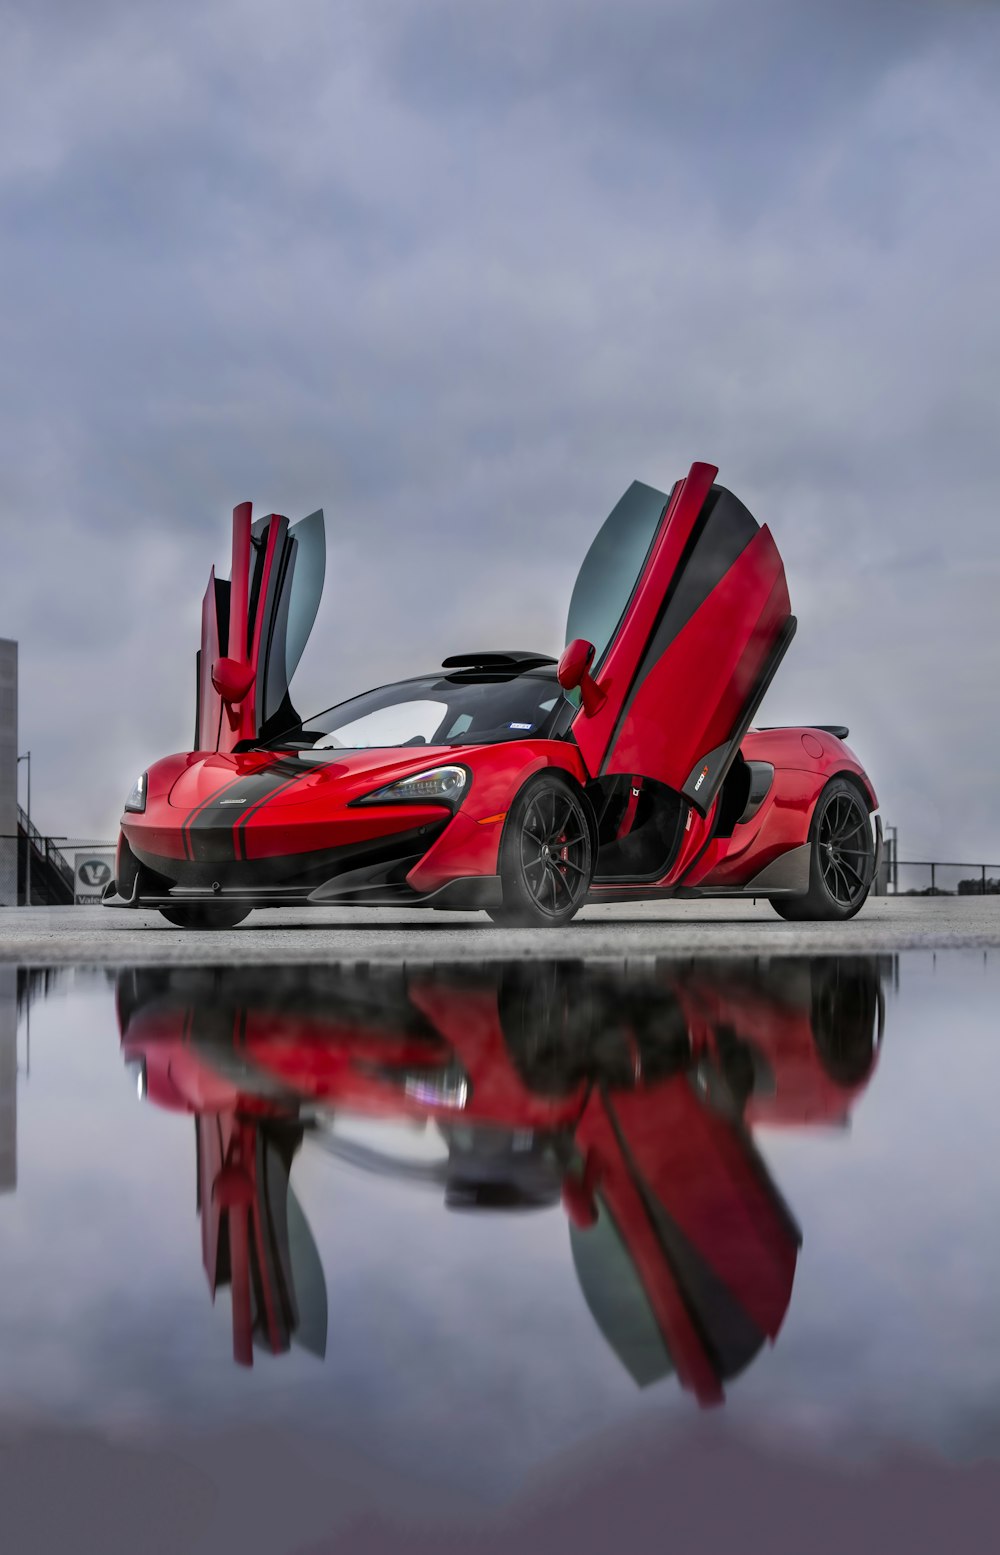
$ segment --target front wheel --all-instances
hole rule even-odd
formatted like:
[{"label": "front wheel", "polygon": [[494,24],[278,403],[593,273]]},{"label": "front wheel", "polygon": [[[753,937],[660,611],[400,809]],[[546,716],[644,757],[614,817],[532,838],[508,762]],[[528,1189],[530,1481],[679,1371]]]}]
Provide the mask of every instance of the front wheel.
[{"label": "front wheel", "polygon": [[858,912],[867,898],[874,876],[874,841],[869,811],[856,787],[845,779],[835,778],[829,782],[818,800],[810,832],[810,883],[807,892],[797,897],[773,898],[771,904],[779,916],[791,921],[824,920],[847,920]]},{"label": "front wheel", "polygon": [[585,901],[593,871],[593,852],[590,827],[583,799],[564,778],[546,772],[519,792],[508,814],[500,850],[499,870],[503,889],[503,906],[488,912],[493,921],[504,926],[557,927],[569,922]]},{"label": "front wheel", "polygon": [[158,909],[163,917],[174,926],[188,929],[215,930],[231,928],[243,921],[248,916],[251,909],[232,906],[192,905]]}]

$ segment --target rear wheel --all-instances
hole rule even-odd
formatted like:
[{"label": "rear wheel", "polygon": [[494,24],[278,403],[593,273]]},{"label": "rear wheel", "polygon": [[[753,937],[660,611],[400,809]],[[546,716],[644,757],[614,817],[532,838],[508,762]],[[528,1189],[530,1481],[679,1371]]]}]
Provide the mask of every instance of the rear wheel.
[{"label": "rear wheel", "polygon": [[871,1070],[880,1033],[882,1000],[879,978],[866,962],[838,958],[819,963],[816,971],[811,1004],[811,1022],[816,1050],[826,1072],[838,1084],[846,1089],[860,1085]]},{"label": "rear wheel", "polygon": [[503,906],[488,912],[493,921],[506,926],[555,927],[568,923],[585,901],[593,871],[593,852],[590,826],[582,797],[562,778],[548,772],[525,786],[515,799],[506,821],[500,852],[499,870],[503,889]]},{"label": "rear wheel", "polygon": [[779,916],[791,921],[822,920],[845,920],[854,917],[866,900],[874,876],[874,842],[869,811],[854,783],[835,777],[824,789],[817,804],[811,828],[810,884],[807,892],[797,897],[773,898],[771,904]]},{"label": "rear wheel", "polygon": [[231,928],[247,918],[251,909],[232,906],[192,905],[158,909],[167,921],[175,926],[188,929],[210,930]]}]

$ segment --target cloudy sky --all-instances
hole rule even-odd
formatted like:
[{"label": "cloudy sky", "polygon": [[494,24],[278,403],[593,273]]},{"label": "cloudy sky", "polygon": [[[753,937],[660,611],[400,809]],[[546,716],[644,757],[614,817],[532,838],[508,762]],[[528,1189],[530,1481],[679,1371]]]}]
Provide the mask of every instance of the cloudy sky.
[{"label": "cloudy sky", "polygon": [[44,831],[110,837],[135,768],[190,742],[199,601],[210,564],[226,562],[230,508],[244,498],[295,517],[323,504],[332,539],[325,604],[298,685],[303,711],[481,643],[558,649],[574,572],[597,525],[633,477],[666,487],[695,459],[706,459],[774,532],[785,560],[800,632],[767,701],[763,721],[847,721],[908,857],[1000,858],[996,799],[1000,460],[1000,7],[992,0],[616,0],[197,0],[0,2],[0,634],[21,642],[21,747],[33,749],[33,807]]}]

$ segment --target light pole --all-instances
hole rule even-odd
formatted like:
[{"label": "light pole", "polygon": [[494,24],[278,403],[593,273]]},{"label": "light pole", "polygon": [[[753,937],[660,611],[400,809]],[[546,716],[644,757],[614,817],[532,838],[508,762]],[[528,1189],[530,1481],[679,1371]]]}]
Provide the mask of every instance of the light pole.
[{"label": "light pole", "polygon": [[[898,828],[894,826],[886,826],[886,836],[890,849],[890,868],[889,875],[893,888],[894,893],[898,893]],[[888,840],[891,832],[891,841]]]},{"label": "light pole", "polygon": [[27,752],[17,757],[18,766],[23,761],[27,762],[26,824],[26,905],[31,906],[31,852],[32,848],[31,829],[30,794],[31,754],[29,749]]}]

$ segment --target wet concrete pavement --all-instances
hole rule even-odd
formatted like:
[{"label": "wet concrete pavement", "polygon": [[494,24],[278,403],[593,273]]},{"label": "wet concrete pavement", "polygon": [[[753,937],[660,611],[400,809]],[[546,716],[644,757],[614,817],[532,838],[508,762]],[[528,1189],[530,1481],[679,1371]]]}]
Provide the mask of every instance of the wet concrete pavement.
[{"label": "wet concrete pavement", "polygon": [[[996,1101],[1000,955],[989,949],[783,957],[781,926],[762,917],[742,921],[771,955],[545,961],[544,957],[374,964],[139,966],[0,967],[0,1526],[18,1555],[64,1548],[190,1555],[377,1555],[575,1549],[809,1552],[979,1552],[1000,1506]],[[988,932],[987,914],[908,903],[895,905],[895,924]],[[109,927],[103,942],[188,943],[195,936]],[[442,925],[425,940],[505,944],[493,931]],[[621,925],[598,920],[557,938],[578,946]],[[667,948],[676,917],[639,925]],[[693,909],[700,933],[733,927]],[[230,934],[252,947],[281,931]]]},{"label": "wet concrete pavement", "polygon": [[263,962],[496,960],[514,957],[574,959],[645,957],[667,954],[777,954],[878,953],[908,949],[1000,947],[1000,897],[872,898],[856,919],[840,924],[791,924],[780,920],[766,902],[696,902],[644,903],[588,908],[568,928],[553,930],[510,930],[494,927],[484,915],[408,910],[342,908],[258,911],[234,930],[186,932],[169,926],[157,913],[73,907],[0,909],[0,961],[40,965],[148,963],[258,963]]}]

